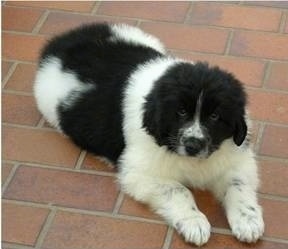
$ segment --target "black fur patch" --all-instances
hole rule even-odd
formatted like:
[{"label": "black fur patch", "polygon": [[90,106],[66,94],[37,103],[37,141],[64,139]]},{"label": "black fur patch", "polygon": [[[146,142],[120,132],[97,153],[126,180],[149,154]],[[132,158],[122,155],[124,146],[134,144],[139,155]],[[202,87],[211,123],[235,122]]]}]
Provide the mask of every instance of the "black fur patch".
[{"label": "black fur patch", "polygon": [[73,105],[73,106],[67,109],[64,104],[59,106],[58,110],[61,118],[60,126],[63,131],[79,146],[90,152],[106,157],[112,161],[116,162],[125,145],[122,130],[123,115],[122,112],[122,94],[127,83],[127,80],[131,73],[140,64],[162,55],[160,53],[148,47],[130,44],[121,41],[117,42],[112,42],[108,41],[112,34],[109,25],[103,24],[96,24],[81,27],[56,37],[50,41],[43,50],[40,62],[40,66],[50,56],[59,57],[62,63],[63,70],[72,71],[84,83],[86,82],[95,86],[95,88],[82,94]]}]

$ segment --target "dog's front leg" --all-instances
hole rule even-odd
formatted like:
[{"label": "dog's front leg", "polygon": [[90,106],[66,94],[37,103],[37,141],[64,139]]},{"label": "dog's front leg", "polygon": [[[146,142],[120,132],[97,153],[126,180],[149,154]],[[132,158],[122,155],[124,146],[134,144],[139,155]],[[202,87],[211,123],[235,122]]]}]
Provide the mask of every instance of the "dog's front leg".
[{"label": "dog's front leg", "polygon": [[207,219],[203,213],[199,211],[193,197],[192,193],[185,187],[176,181],[164,179],[154,178],[151,176],[146,176],[135,174],[130,174],[128,173],[119,177],[123,190],[137,200],[147,204],[160,215],[166,219],[179,233],[183,235],[186,241],[194,243],[199,246],[207,242],[210,236],[210,225]]},{"label": "dog's front leg", "polygon": [[262,210],[257,201],[257,197],[255,184],[248,179],[243,172],[237,172],[228,175],[225,180],[219,180],[217,184],[213,188],[214,192],[222,202],[224,206],[230,227],[234,236],[241,241],[246,242],[255,242],[263,235],[264,229],[264,224],[262,216]]}]

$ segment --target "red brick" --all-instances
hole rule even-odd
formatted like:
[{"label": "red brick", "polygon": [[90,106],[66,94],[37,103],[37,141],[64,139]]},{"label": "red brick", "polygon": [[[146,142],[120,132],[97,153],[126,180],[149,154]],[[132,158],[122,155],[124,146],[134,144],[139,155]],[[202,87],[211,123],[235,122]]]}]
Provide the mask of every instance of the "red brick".
[{"label": "red brick", "polygon": [[[206,244],[202,247],[201,248],[210,249],[245,249],[249,248],[262,249],[285,249],[287,248],[287,244],[285,244],[267,241],[259,241],[256,243],[249,244],[245,243],[242,243],[236,240],[233,236],[229,235],[224,235],[220,234],[212,233],[210,238],[207,244]],[[178,234],[174,233],[171,249],[184,249],[199,248],[199,247],[189,243],[185,243],[182,237],[181,238]]]},{"label": "red brick", "polygon": [[171,49],[180,49],[194,51],[200,51],[216,53],[223,53],[225,48],[226,42],[228,35],[228,31],[224,30],[208,28],[204,27],[194,27],[186,25],[173,24],[163,23],[156,23],[149,22],[145,23],[141,23],[140,27],[146,31],[160,38],[167,47]]},{"label": "red brick", "polygon": [[102,158],[97,158],[97,157],[91,154],[88,154],[85,158],[84,160],[81,168],[91,170],[99,171],[112,172],[116,172],[116,166],[111,165],[108,163],[107,163],[100,159]]},{"label": "red brick", "polygon": [[23,206],[12,204],[4,203],[2,207],[2,241],[12,243],[22,244],[27,245],[31,245],[31,246],[35,245],[36,240],[49,212],[48,209],[38,208],[33,207]]},{"label": "red brick", "polygon": [[37,125],[41,117],[40,113],[39,112],[36,107],[36,104],[33,96],[24,96],[4,93],[3,95],[2,93],[2,102],[3,106],[2,111],[2,121],[9,123],[20,124],[29,125],[33,125],[31,126]]},{"label": "red brick", "polygon": [[2,20],[3,20],[2,24],[2,28],[5,30],[9,30],[22,31],[31,32],[42,14],[43,14],[43,11],[35,9],[19,8],[6,6],[2,6],[2,15],[3,13]]},{"label": "red brick", "polygon": [[25,64],[21,63],[19,64],[18,64],[14,72],[9,79],[6,85],[5,84],[5,89],[20,91],[28,92],[32,93],[33,86],[36,70],[36,65],[30,64]]},{"label": "red brick", "polygon": [[58,212],[44,241],[43,248],[50,249],[95,248],[100,249],[109,248],[134,249],[161,248],[164,240],[167,228],[163,225],[154,224],[110,218],[86,215],[64,212]]},{"label": "red brick", "polygon": [[288,238],[287,220],[288,214],[288,202],[265,199],[260,199],[260,203],[262,206],[264,211],[264,215],[265,229],[264,236],[286,239]]},{"label": "red brick", "polygon": [[161,218],[146,205],[132,199],[131,197],[125,196],[123,202],[119,211],[120,214],[122,214],[134,216],[147,218],[152,219],[162,220],[162,218]]},{"label": "red brick", "polygon": [[280,157],[288,158],[288,149],[287,151],[288,145],[288,128],[286,127],[281,127],[269,125],[268,127],[268,124],[264,130],[264,133],[262,139],[262,143],[260,149],[260,154],[265,155]]},{"label": "red brick", "polygon": [[17,170],[13,179],[4,193],[4,198],[13,199],[43,203],[51,203],[61,206],[85,209],[94,210],[104,210],[111,211],[114,206],[118,191],[114,182],[114,178],[110,177],[106,177],[88,174],[69,172],[58,170],[22,166]]},{"label": "red brick", "polygon": [[266,87],[276,89],[284,90],[288,90],[288,63],[273,62],[271,66],[271,69],[269,77],[267,81]]},{"label": "red brick", "polygon": [[162,2],[157,1],[153,2],[149,1],[149,2],[145,1],[141,2],[112,2],[106,1],[108,2],[102,2],[96,14],[100,14],[116,16],[122,16],[136,18],[164,21],[183,22],[189,7],[189,2]]},{"label": "red brick", "polygon": [[249,109],[252,118],[259,120],[267,121],[286,124],[288,123],[288,104],[287,97],[288,99],[288,94],[256,90],[249,89],[247,90],[249,97]]},{"label": "red brick", "polygon": [[95,3],[92,1],[7,1],[5,5],[22,6],[40,8],[48,8],[60,10],[64,10],[82,12],[90,12],[92,9]]},{"label": "red brick", "polygon": [[261,186],[260,191],[261,193],[265,193],[283,196],[283,197],[287,197],[288,195],[287,181],[288,179],[288,163],[283,163],[275,160],[260,160],[259,162],[260,166],[259,168],[260,172]]},{"label": "red brick", "polygon": [[233,28],[240,28],[253,30],[274,31],[278,31],[278,29],[282,13],[281,10],[265,8],[258,8],[235,5],[231,5],[215,3],[196,3],[193,7],[192,14],[188,20],[190,24],[212,25]]},{"label": "red brick", "polygon": [[51,34],[63,32],[69,29],[74,28],[83,24],[91,23],[104,22],[109,22],[109,23],[113,22],[117,22],[126,23],[131,25],[135,25],[137,21],[130,20],[114,17],[106,17],[92,16],[76,14],[68,13],[63,13],[53,12],[51,13],[50,13],[47,19],[43,25],[40,31],[40,33],[46,33]]},{"label": "red brick", "polygon": [[226,216],[225,217],[225,212],[221,205],[214,197],[210,192],[206,191],[195,190],[193,192],[196,202],[197,205],[201,212],[203,212],[207,217],[211,225],[215,227],[228,228],[230,228],[229,227]]},{"label": "red brick", "polygon": [[38,58],[40,50],[44,44],[46,40],[46,38],[42,36],[24,35],[7,33],[3,33],[2,35],[2,39],[3,43],[2,45],[3,57],[6,59],[10,59],[28,61],[36,61]]},{"label": "red brick", "polygon": [[1,172],[1,184],[3,185],[7,179],[7,178],[9,175],[13,167],[13,165],[11,164],[4,163],[3,165],[2,163]]},{"label": "red brick", "polygon": [[175,52],[172,53],[179,57],[194,61],[206,61],[212,65],[215,65],[220,67],[231,72],[241,81],[249,86],[260,87],[262,84],[262,80],[265,66],[264,62],[256,60],[243,58],[238,58],[223,56],[194,53]]},{"label": "red brick", "polygon": [[288,60],[288,35],[280,34],[252,32],[236,31],[233,39],[230,54],[239,56],[250,56],[264,58],[284,60]]},{"label": "red brick", "polygon": [[1,70],[1,80],[2,82],[5,77],[6,77],[9,70],[13,63],[5,61],[2,61]]},{"label": "red brick", "polygon": [[3,148],[2,155],[3,159],[8,160],[14,160],[28,162],[48,164],[57,166],[68,167],[74,167],[79,155],[80,151],[76,146],[72,144],[70,140],[59,134],[53,131],[48,131],[33,129],[19,128],[4,126],[2,130],[3,138],[2,142]]}]

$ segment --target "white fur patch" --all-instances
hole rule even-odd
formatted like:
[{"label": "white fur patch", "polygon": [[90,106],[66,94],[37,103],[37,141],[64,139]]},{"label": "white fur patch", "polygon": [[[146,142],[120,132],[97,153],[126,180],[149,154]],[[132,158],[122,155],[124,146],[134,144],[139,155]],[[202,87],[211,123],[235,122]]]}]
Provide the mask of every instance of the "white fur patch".
[{"label": "white fur patch", "polygon": [[136,139],[141,139],[141,137],[151,139],[151,137],[147,137],[147,133],[142,129],[143,107],[145,102],[145,98],[149,93],[153,87],[156,80],[171,66],[178,62],[175,59],[166,57],[168,58],[161,58],[150,61],[142,65],[140,65],[130,77],[129,82],[124,94],[123,106],[125,115],[124,116],[124,132],[127,143],[133,142],[134,143]]},{"label": "white fur patch", "polygon": [[142,30],[136,27],[131,26],[124,24],[113,24],[115,25],[111,25],[111,29],[115,36],[115,39],[113,36],[112,41],[117,40],[121,40],[125,41],[129,43],[139,44],[143,45],[147,47],[150,47],[161,53],[165,54],[165,49],[162,43],[155,37],[142,31]]},{"label": "white fur patch", "polygon": [[[54,57],[50,57],[41,63],[43,63],[37,72],[35,80],[34,89],[34,93],[36,101],[38,108],[50,124],[60,129],[59,124],[59,119],[57,111],[58,106],[62,101],[66,107],[73,104],[73,103],[79,95],[79,93],[91,88],[91,84],[84,84],[77,79],[76,75],[71,72],[67,72],[63,71],[60,59]],[[73,91],[77,91],[74,95],[69,98],[69,96]]]},{"label": "white fur patch", "polygon": [[191,126],[184,130],[184,136],[189,137],[200,138],[204,138],[204,134],[202,126],[201,128],[200,118],[202,103],[202,96],[203,95],[202,91],[198,98],[196,106],[194,118]]}]

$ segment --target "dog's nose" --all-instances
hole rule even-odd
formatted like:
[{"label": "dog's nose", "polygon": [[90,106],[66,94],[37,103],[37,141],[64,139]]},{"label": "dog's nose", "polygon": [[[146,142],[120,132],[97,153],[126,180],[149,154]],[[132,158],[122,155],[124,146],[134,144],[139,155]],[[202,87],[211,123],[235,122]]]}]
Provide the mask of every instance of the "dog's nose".
[{"label": "dog's nose", "polygon": [[203,138],[188,137],[183,139],[183,143],[189,155],[196,155],[205,148],[206,144],[206,140]]}]

